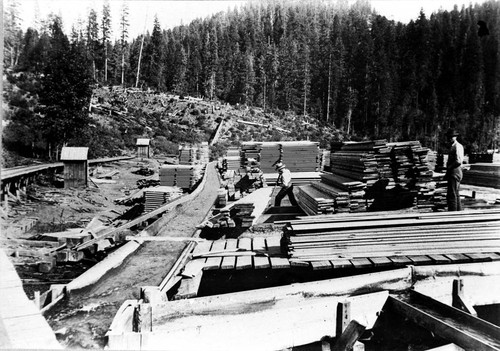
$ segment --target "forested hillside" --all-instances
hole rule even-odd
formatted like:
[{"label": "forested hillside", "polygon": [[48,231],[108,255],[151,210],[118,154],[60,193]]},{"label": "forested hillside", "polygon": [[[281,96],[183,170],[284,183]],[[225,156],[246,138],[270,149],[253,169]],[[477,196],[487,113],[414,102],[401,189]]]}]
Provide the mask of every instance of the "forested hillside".
[{"label": "forested hillside", "polygon": [[[127,28],[130,15],[124,2],[120,18],[110,18],[108,2],[98,14],[98,9],[91,10],[85,23],[72,24],[72,35],[68,38],[61,32],[62,20],[56,16],[25,32],[17,26],[15,2],[6,7],[4,64],[11,82],[23,90],[8,90],[11,109],[5,118],[12,121],[10,132],[22,133],[25,144],[44,143],[44,148],[56,141],[60,144],[91,134],[86,112],[92,93],[85,87],[88,82],[110,85],[132,86],[261,108],[270,112],[289,111],[302,120],[307,117],[332,128],[347,138],[386,138],[390,140],[420,140],[423,145],[436,149],[442,146],[442,135],[449,126],[459,129],[467,151],[480,151],[496,147],[500,137],[500,3],[490,0],[481,4],[432,14],[415,14],[416,20],[406,24],[397,23],[373,12],[368,2],[360,2],[348,7],[345,2],[315,1],[252,1],[242,8],[167,30],[155,18],[153,32],[129,41]],[[121,22],[120,39],[112,43],[110,32],[111,20]],[[478,21],[484,21],[489,33],[478,33]],[[26,98],[34,108],[26,108]],[[139,56],[141,63],[138,76]]]}]

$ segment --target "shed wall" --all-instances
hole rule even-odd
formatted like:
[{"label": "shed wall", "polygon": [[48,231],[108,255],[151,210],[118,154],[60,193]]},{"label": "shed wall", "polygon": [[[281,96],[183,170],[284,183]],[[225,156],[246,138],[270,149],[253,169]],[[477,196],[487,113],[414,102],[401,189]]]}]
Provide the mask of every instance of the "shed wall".
[{"label": "shed wall", "polygon": [[74,187],[86,187],[88,179],[88,165],[87,161],[64,161],[64,180],[65,188]]}]

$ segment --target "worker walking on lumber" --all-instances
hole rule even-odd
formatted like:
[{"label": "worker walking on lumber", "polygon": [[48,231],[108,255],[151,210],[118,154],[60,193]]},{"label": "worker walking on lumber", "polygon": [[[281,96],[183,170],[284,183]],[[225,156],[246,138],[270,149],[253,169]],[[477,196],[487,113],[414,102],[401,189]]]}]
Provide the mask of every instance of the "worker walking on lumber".
[{"label": "worker walking on lumber", "polygon": [[291,173],[282,162],[278,162],[275,166],[279,174],[277,180],[276,184],[282,186],[275,198],[275,206],[280,206],[282,199],[287,195],[289,199],[292,206],[298,206],[297,202],[293,193],[293,185],[292,180]]},{"label": "worker walking on lumber", "polygon": [[445,135],[451,144],[451,145],[446,166],[446,171],[445,178],[448,182],[447,187],[447,199],[448,211],[461,211],[462,209],[459,190],[461,181],[463,176],[462,165],[464,158],[464,148],[457,140],[459,133],[453,129],[449,129]]}]

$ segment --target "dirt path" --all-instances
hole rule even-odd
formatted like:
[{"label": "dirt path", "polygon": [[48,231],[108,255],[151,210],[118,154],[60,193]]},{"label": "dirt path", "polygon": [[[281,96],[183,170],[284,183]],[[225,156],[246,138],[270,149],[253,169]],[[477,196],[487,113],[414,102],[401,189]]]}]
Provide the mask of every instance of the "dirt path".
[{"label": "dirt path", "polygon": [[[137,252],[126,260],[122,266],[111,272],[94,286],[72,295],[65,303],[51,310],[47,317],[48,322],[55,331],[66,328],[58,337],[62,345],[67,348],[103,348],[106,342],[105,334],[117,311],[124,301],[128,299],[138,299],[140,287],[145,286],[158,286],[174,264],[186,244],[178,242],[145,242]],[[214,165],[208,165],[207,170],[207,180],[203,189],[193,200],[178,206],[160,219],[165,224],[157,235],[163,236],[192,236],[196,229],[196,225],[200,223],[209,211],[216,198],[219,181]]]}]

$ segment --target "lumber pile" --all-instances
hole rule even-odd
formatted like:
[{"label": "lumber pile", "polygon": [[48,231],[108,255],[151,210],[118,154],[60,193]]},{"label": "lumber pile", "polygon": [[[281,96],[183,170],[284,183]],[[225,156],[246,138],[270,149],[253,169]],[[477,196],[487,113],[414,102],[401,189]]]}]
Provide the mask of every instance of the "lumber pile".
[{"label": "lumber pile", "polygon": [[[321,172],[294,172],[291,174],[292,178],[292,183],[295,185],[305,185],[315,181],[319,181],[321,178]],[[265,173],[265,177],[267,184],[271,185],[276,184],[279,174],[280,173]]]},{"label": "lumber pile", "polygon": [[148,213],[160,207],[166,203],[182,195],[182,191],[179,187],[163,186],[158,186],[144,189],[144,197],[145,201],[144,208],[144,213]]},{"label": "lumber pile", "polygon": [[400,214],[356,215],[307,217],[289,222],[285,228],[282,243],[291,261],[331,261],[358,258],[371,258],[428,255],[452,255],[500,252],[500,210],[493,210],[430,213]]},{"label": "lumber pile", "polygon": [[191,190],[202,177],[202,166],[194,165],[163,165],[160,169],[160,173],[159,177],[161,186],[176,186],[180,188],[185,189]]},{"label": "lumber pile", "polygon": [[465,184],[490,187],[500,189],[500,165],[496,164],[486,164],[471,164],[469,170],[465,171],[462,182]]},{"label": "lumber pile", "polygon": [[[203,226],[214,227],[226,226],[222,222],[232,219],[235,223],[236,226],[251,227],[262,214],[267,206],[273,189],[270,187],[258,188],[250,194],[219,210],[217,214],[203,224],[205,225]],[[230,221],[227,226],[232,226]]]},{"label": "lumber pile", "polygon": [[203,165],[209,162],[209,148],[208,143],[204,142],[202,144],[195,146],[179,146],[179,164],[184,165]]},{"label": "lumber pile", "polygon": [[313,215],[333,213],[335,210],[335,199],[331,196],[319,190],[312,185],[304,185],[298,187],[297,199],[300,207],[309,215]]},{"label": "lumber pile", "polygon": [[241,160],[239,148],[231,147],[227,149],[226,156],[225,156],[222,161],[222,166],[224,171],[231,170],[236,171],[240,168],[241,164]]},{"label": "lumber pile", "polygon": [[246,142],[242,144],[242,167],[246,167],[250,165],[248,160],[253,159],[258,161],[261,170],[266,174],[275,172],[274,164],[279,160],[286,164],[288,169],[292,172],[315,172],[319,170],[320,164],[320,159],[319,145],[317,142],[305,141],[286,141],[282,142]]}]

